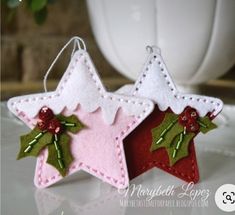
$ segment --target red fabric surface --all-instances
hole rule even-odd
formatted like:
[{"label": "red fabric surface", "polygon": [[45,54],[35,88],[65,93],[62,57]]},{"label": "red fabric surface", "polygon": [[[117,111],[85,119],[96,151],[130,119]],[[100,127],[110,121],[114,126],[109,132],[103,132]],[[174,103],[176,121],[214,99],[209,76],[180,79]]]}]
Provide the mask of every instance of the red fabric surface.
[{"label": "red fabric surface", "polygon": [[194,183],[198,182],[199,178],[199,174],[194,145],[193,139],[189,145],[189,156],[183,158],[176,163],[171,167],[169,165],[169,161],[167,151],[163,148],[157,150],[153,152],[150,152],[150,147],[152,143],[152,135],[151,130],[159,125],[163,120],[166,112],[172,112],[170,109],[164,112],[160,111],[156,105],[154,110],[152,114],[147,118],[129,135],[125,138],[124,142],[124,146],[126,157],[129,175],[130,180],[138,176],[152,168],[157,167],[183,180],[187,182],[193,181]]}]

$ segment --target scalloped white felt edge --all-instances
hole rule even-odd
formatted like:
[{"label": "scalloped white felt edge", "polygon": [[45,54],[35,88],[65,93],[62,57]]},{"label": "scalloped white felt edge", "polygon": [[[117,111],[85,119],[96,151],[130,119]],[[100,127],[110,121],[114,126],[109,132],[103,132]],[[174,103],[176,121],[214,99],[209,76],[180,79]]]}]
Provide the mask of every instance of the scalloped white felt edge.
[{"label": "scalloped white felt edge", "polygon": [[123,87],[116,91],[121,94],[132,95],[148,98],[153,100],[158,106],[161,111],[165,111],[169,106],[175,114],[179,114],[186,108],[184,107],[190,106],[196,109],[201,117],[205,116],[206,114],[210,112],[212,116],[216,116],[223,108],[223,102],[219,99],[211,97],[191,94],[186,94],[178,92],[175,86],[159,51],[153,49],[153,52],[149,56],[140,75],[131,90],[131,84]]},{"label": "scalloped white felt edge", "polygon": [[[101,108],[102,114],[107,123],[112,124],[118,109],[121,108],[129,115],[134,116],[133,122],[118,134],[116,138],[116,150],[120,158],[120,152],[122,155],[119,161],[120,167],[125,173],[120,180],[115,179],[111,176],[103,173],[102,174],[91,167],[82,167],[79,163],[68,170],[71,174],[75,171],[82,169],[120,189],[125,188],[129,185],[128,175],[124,150],[122,144],[122,140],[152,112],[154,105],[152,101],[148,99],[120,95],[106,92],[97,74],[94,66],[87,52],[79,49],[73,57],[57,88],[54,92],[27,95],[13,98],[8,101],[8,108],[19,118],[31,128],[35,127],[35,119],[33,118],[41,107],[45,105],[51,108],[57,114],[64,110],[64,108],[71,108],[72,110],[76,109],[79,104],[88,112],[93,112],[99,108]],[[44,188],[58,181],[61,177],[57,175],[47,179],[47,182],[43,184],[37,184],[38,176],[41,175],[41,167],[40,163],[42,159],[38,158],[37,164],[40,166],[39,170],[36,169],[35,174],[35,184],[37,187]],[[127,179],[123,182],[121,179]]]},{"label": "scalloped white felt edge", "polygon": [[[8,107],[15,115],[19,115],[19,111],[26,113],[30,117],[32,118],[36,116],[38,112],[38,106],[42,106],[46,105],[52,109],[56,115],[58,114],[66,107],[71,110],[75,110],[79,103],[83,109],[88,112],[93,112],[99,108],[101,108],[104,119],[108,124],[112,124],[118,109],[122,108],[127,115],[136,117],[140,115],[142,111],[142,107],[132,104],[147,104],[151,106],[150,101],[142,98],[138,98],[132,99],[123,95],[115,97],[113,94],[107,92],[102,84],[88,53],[84,50],[77,50],[73,56],[70,63],[57,88],[54,92],[32,94],[30,99],[28,96],[22,96],[11,98],[8,102]],[[54,98],[52,99],[48,100],[48,98]]]}]

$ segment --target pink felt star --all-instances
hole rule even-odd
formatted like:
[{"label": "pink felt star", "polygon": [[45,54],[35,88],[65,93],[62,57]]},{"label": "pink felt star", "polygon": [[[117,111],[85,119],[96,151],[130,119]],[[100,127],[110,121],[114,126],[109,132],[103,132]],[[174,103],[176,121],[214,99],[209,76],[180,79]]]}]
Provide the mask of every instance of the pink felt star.
[{"label": "pink felt star", "polygon": [[[141,98],[130,97],[107,92],[106,91],[97,74],[93,64],[88,54],[85,50],[78,50],[74,55],[56,90],[51,92],[22,96],[13,98],[8,101],[8,108],[28,126],[31,128],[35,127],[38,117],[38,111],[44,106],[51,108],[55,114],[62,114],[66,116],[73,114],[87,127],[76,134],[69,134],[71,138],[70,144],[71,150],[74,160],[70,166],[68,171],[68,175],[83,170],[118,188],[124,188],[128,186],[129,182],[127,168],[123,146],[123,139],[149,115],[153,109],[153,103],[149,100]],[[42,188],[50,186],[63,178],[54,167],[46,163],[48,155],[47,149],[44,149],[38,157],[37,162],[34,181],[37,187]]]}]

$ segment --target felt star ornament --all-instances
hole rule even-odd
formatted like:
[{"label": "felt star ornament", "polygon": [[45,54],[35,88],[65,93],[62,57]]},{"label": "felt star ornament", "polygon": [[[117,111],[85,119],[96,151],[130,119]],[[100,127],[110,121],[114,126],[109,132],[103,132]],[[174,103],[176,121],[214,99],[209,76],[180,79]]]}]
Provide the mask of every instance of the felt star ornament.
[{"label": "felt star ornament", "polygon": [[12,98],[8,101],[8,108],[29,127],[34,130],[28,135],[21,136],[21,148],[18,158],[29,156],[37,156],[37,161],[34,182],[37,187],[42,188],[49,186],[60,180],[66,175],[70,175],[80,170],[83,170],[118,188],[124,188],[128,186],[129,181],[123,145],[123,139],[137,127],[151,112],[154,106],[152,102],[148,99],[138,98],[110,93],[106,91],[87,52],[83,49],[79,49],[73,55],[67,69],[59,83],[55,91],[29,95]]},{"label": "felt star ornament", "polygon": [[125,139],[124,144],[130,180],[154,167],[157,167],[171,174],[188,182],[193,181],[195,184],[199,179],[199,174],[194,145],[194,139],[199,132],[206,133],[217,126],[211,121],[222,109],[223,104],[221,100],[215,98],[190,94],[185,94],[178,92],[169,74],[158,49],[153,48],[149,56],[141,74],[135,83],[134,87],[125,86],[117,92],[124,94],[128,94],[148,98],[154,101],[155,105],[155,109],[149,117],[131,134]]}]

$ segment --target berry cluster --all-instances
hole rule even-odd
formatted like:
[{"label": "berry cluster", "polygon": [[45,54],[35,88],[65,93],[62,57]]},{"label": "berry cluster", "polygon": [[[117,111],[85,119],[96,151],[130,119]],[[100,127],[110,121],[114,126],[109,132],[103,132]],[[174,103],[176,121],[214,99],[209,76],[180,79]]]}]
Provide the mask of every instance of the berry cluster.
[{"label": "berry cluster", "polygon": [[63,130],[63,126],[60,121],[56,118],[52,110],[49,108],[45,106],[41,108],[38,114],[39,118],[39,120],[37,124],[39,129],[43,131],[45,131],[45,130],[53,134],[60,134]]},{"label": "berry cluster", "polygon": [[181,125],[185,127],[187,132],[198,132],[200,128],[200,126],[198,122],[197,121],[199,117],[199,115],[196,110],[196,109],[190,107],[186,107],[184,111],[180,114],[178,121]]}]

